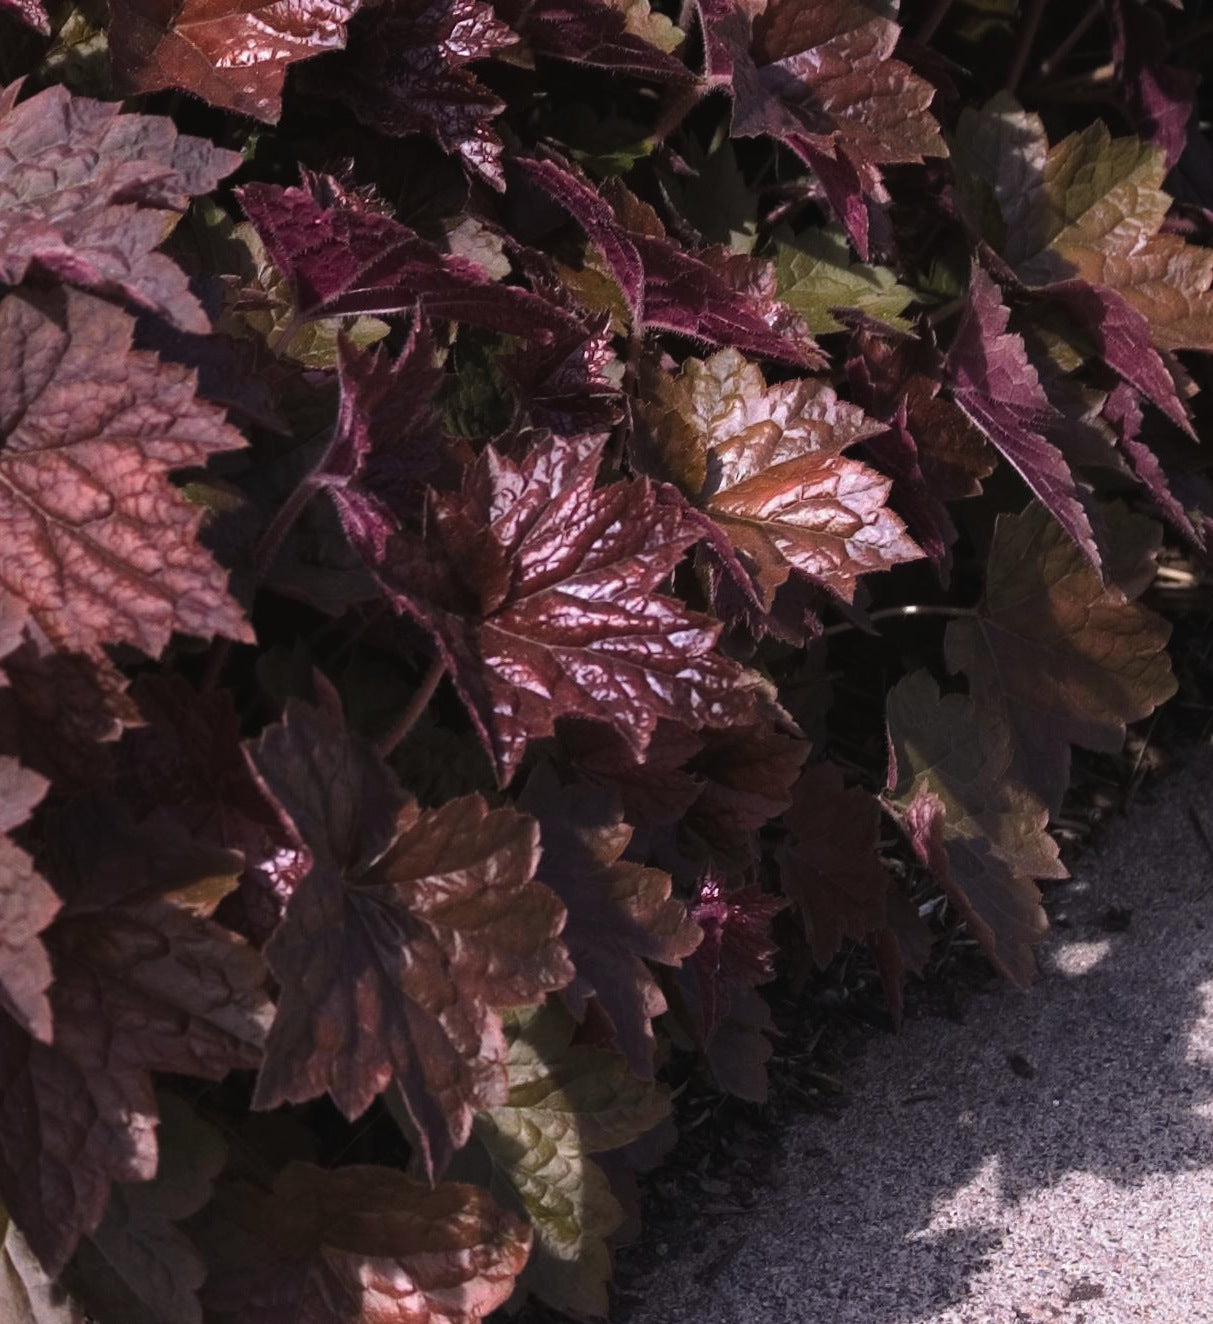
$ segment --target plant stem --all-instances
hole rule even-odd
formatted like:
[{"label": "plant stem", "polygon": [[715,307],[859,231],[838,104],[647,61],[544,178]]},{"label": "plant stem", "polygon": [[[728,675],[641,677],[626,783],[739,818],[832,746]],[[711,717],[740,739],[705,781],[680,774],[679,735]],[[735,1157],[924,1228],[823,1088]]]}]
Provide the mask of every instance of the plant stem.
[{"label": "plant stem", "polygon": [[915,35],[915,40],[919,43],[925,45],[931,38],[951,8],[952,0],[936,0],[936,3]]},{"label": "plant stem", "polygon": [[1018,44],[1005,83],[1005,89],[1009,92],[1014,92],[1023,77],[1043,16],[1046,0],[1029,0],[1029,8],[1019,38]]},{"label": "plant stem", "polygon": [[1071,53],[1102,12],[1102,0],[1093,0],[1084,15],[1048,58],[1043,61],[1040,67],[1040,77],[1045,78],[1051,77]]},{"label": "plant stem", "polygon": [[313,475],[309,474],[296,487],[274,516],[263,532],[254,551],[252,560],[254,575],[259,582],[272,563],[290,531],[310,502],[320,485],[315,480]]},{"label": "plant stem", "polygon": [[410,732],[431,700],[446,671],[446,661],[439,655],[434,658],[414,695],[397,721],[375,745],[381,757],[387,758]]},{"label": "plant stem", "polygon": [[[973,617],[979,613],[973,608],[953,606],[908,604],[904,606],[886,608],[872,613],[868,619],[872,624],[886,619],[930,617],[954,618]],[[823,632],[823,637],[845,633],[861,627],[853,623],[845,622],[826,628]]]}]

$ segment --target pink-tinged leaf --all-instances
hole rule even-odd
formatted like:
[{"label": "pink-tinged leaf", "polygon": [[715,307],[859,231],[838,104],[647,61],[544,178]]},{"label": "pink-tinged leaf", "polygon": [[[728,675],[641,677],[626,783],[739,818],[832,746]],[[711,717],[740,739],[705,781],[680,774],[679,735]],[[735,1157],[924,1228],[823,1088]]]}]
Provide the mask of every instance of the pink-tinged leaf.
[{"label": "pink-tinged leaf", "polygon": [[36,869],[29,855],[8,835],[28,819],[49,788],[47,781],[11,758],[0,756],[0,1008],[34,1038],[48,1042],[51,1037],[51,1010],[46,994],[52,979],[50,960],[39,936],[61,908],[55,892]]},{"label": "pink-tinged leaf", "polygon": [[508,1299],[531,1249],[531,1232],[523,1218],[499,1208],[485,1189],[451,1183],[430,1187],[386,1166],[355,1166],[327,1170],[304,1163],[291,1163],[277,1176],[272,1193],[235,1185],[222,1191],[206,1217],[207,1280],[202,1291],[208,1319],[218,1324],[443,1324],[477,1324]]},{"label": "pink-tinged leaf", "polygon": [[523,36],[528,46],[537,53],[675,87],[693,85],[696,76],[681,61],[631,30],[623,7],[604,0],[497,0],[493,7],[497,15]]},{"label": "pink-tinged leaf", "polygon": [[432,632],[503,784],[509,781],[530,740],[551,734],[560,716],[591,718],[614,727],[641,755],[659,718],[699,725],[724,726],[752,717],[762,695],[762,681],[714,650],[721,625],[656,591],[698,535],[645,480],[595,486],[602,443],[548,438],[517,462],[488,447],[470,470],[461,493],[431,493],[422,538],[397,534],[380,555],[374,546],[360,547],[394,605]]},{"label": "pink-tinged leaf", "polygon": [[275,124],[281,114],[283,84],[290,64],[345,46],[346,25],[358,8],[359,0],[173,0],[112,0],[110,7],[109,46],[115,79],[130,93],[149,93],[171,88],[186,91],[219,108]]},{"label": "pink-tinged leaf", "polygon": [[944,641],[949,666],[969,675],[970,691],[985,708],[1000,714],[1014,735],[1015,772],[1055,813],[1068,783],[1070,743],[1110,754],[1121,750],[1128,723],[1145,718],[1175,693],[1176,685],[1166,648],[1170,625],[1111,583],[1107,585],[1039,506],[1032,505],[1020,516],[998,516],[985,577],[985,598],[976,616],[950,622]]},{"label": "pink-tinged leaf", "polygon": [[773,274],[764,290],[745,288],[754,282],[753,260],[742,259],[744,267],[736,267],[735,255],[708,249],[694,255],[669,239],[657,215],[616,181],[597,191],[571,168],[548,161],[519,160],[513,164],[530,184],[543,191],[575,219],[597,250],[623,296],[637,330],[660,330],[809,368],[825,367],[826,359],[801,322],[776,298]]},{"label": "pink-tinged leaf", "polygon": [[667,873],[622,859],[633,834],[613,794],[582,784],[563,785],[549,767],[531,774],[518,804],[539,821],[542,856],[536,877],[559,896],[569,912],[563,935],[577,975],[562,995],[577,1019],[584,1021],[590,997],[596,997],[615,1030],[618,1045],[634,1075],[651,1079],[655,1044],[650,1022],[666,1010],[666,1002],[645,962],[677,966],[697,947],[702,933],[680,900],[671,896],[671,881]]},{"label": "pink-tinged leaf", "polygon": [[367,207],[332,180],[320,176],[301,188],[252,183],[237,191],[240,202],[264,242],[272,260],[291,284],[299,317],[306,319],[355,314],[392,314],[420,305],[429,315],[531,338],[542,338],[577,327],[575,319],[529,291],[496,283],[485,269],[472,260],[444,253],[387,215]]},{"label": "pink-tinged leaf", "polygon": [[51,26],[42,0],[0,0],[0,14],[9,13],[27,26],[44,35],[49,36],[51,32]]},{"label": "pink-tinged leaf", "polygon": [[883,425],[837,397],[831,388],[811,378],[767,387],[760,370],[735,350],[724,349],[705,362],[689,358],[677,379],[655,370],[647,375],[643,413],[651,433],[653,472],[672,479],[719,528],[738,556],[761,608],[769,612],[777,589],[796,571],[851,602],[861,574],[919,558],[922,552],[906,534],[904,524],[886,505],[891,482],[869,467],[842,454],[852,444],[883,431]]},{"label": "pink-tinged leaf", "polygon": [[1090,523],[1080,500],[1074,478],[1061,453],[1043,434],[1054,423],[1056,413],[1046,396],[1020,336],[1008,331],[1009,311],[1001,302],[998,288],[978,265],[973,266],[969,293],[956,335],[946,358],[946,372],[953,399],[1009,461],[1094,567],[1099,568],[1100,560]]},{"label": "pink-tinged leaf", "polygon": [[258,1063],[271,1015],[264,963],[252,948],[208,917],[234,884],[240,858],[194,841],[165,819],[132,826],[115,804],[77,801],[46,833],[53,850],[44,868],[65,903],[45,936],[56,977],[51,992],[54,1032],[52,1044],[35,1042],[7,1017],[0,1017],[0,1196],[47,1270],[58,1273],[82,1236],[98,1227],[113,1181],[147,1181],[157,1171],[156,1102],[150,1072],[162,1071],[218,1080],[234,1069],[250,1069]]},{"label": "pink-tinged leaf", "polygon": [[888,695],[887,716],[890,746],[890,799],[917,857],[934,875],[994,965],[1017,985],[1026,986],[1037,976],[1033,950],[1048,928],[1035,879],[1066,877],[1056,845],[1045,830],[1049,812],[1043,802],[1012,776],[1014,754],[1011,734],[997,709],[982,708],[971,697],[955,694],[942,696],[928,672],[918,670],[898,683]]},{"label": "pink-tinged leaf", "polygon": [[1123,94],[1127,102],[1131,123],[1140,136],[1163,150],[1168,170],[1175,166],[1185,149],[1188,124],[1192,116],[1200,78],[1199,71],[1165,63],[1172,46],[1162,16],[1138,0],[1107,0],[1108,15],[1112,32],[1112,56]]},{"label": "pink-tinged leaf", "polygon": [[173,631],[251,641],[251,629],[226,587],[226,576],[196,539],[203,512],[189,506],[168,481],[170,471],[204,465],[210,456],[245,444],[217,409],[195,398],[192,373],[130,348],[134,324],[120,309],[74,290],[10,292],[0,303],[0,518],[7,532],[0,548],[0,592],[59,648],[85,652],[124,642],[159,655]]},{"label": "pink-tinged leaf", "polygon": [[16,286],[30,274],[42,274],[107,295],[128,299],[192,331],[209,331],[209,321],[188,287],[185,273],[157,249],[191,198],[211,191],[240,164],[240,156],[201,139],[180,135],[168,117],[120,114],[121,106],[74,96],[57,84],[18,104],[14,85],[0,97],[0,282]]},{"label": "pink-tinged leaf", "polygon": [[1062,302],[1083,328],[1095,341],[1098,354],[1109,367],[1161,410],[1182,430],[1194,437],[1188,409],[1181,398],[1175,378],[1162,356],[1151,344],[1151,329],[1149,319],[1114,290],[1077,280],[1058,282],[1048,287],[1049,296]]},{"label": "pink-tinged leaf", "polygon": [[1197,530],[1184,506],[1175,494],[1160,461],[1151,448],[1140,439],[1144,416],[1133,389],[1122,383],[1110,392],[1100,412],[1115,432],[1118,444],[1126,456],[1138,480],[1147,490],[1162,514],[1177,530],[1198,547],[1203,549],[1205,544],[1203,533]]},{"label": "pink-tinged leaf", "polygon": [[710,874],[701,881],[691,913],[703,931],[703,940],[686,964],[681,986],[693,1018],[694,1032],[711,1065],[719,1086],[732,1094],[758,1102],[766,1101],[767,1085],[765,1064],[772,1053],[767,1034],[773,1028],[770,1015],[755,987],[774,978],[773,959],[777,948],[769,930],[774,917],[788,905],[785,899],[771,896],[754,887],[729,891]]},{"label": "pink-tinged leaf", "polygon": [[492,121],[506,106],[462,66],[517,43],[518,36],[481,0],[391,0],[360,15],[351,27],[347,51],[308,70],[308,85],[347,104],[362,123],[392,137],[423,134],[462,159],[466,167],[499,191],[506,187],[501,161],[503,145],[491,127]]},{"label": "pink-tinged leaf", "polygon": [[781,886],[799,909],[816,963],[823,968],[839,953],[844,937],[859,941],[886,928],[891,877],[877,854],[881,819],[879,802],[861,787],[845,788],[841,771],[833,764],[823,763],[807,768],[795,786],[793,803],[783,820],[791,836],[779,854]]},{"label": "pink-tinged leaf", "polygon": [[863,258],[867,261],[868,203],[886,199],[879,167],[947,154],[939,128],[928,112],[935,89],[892,55],[900,35],[896,0],[831,0],[806,6],[798,0],[771,0],[765,5],[740,4],[730,0],[715,0],[700,5],[709,72],[715,80],[729,80],[734,100],[732,130],[735,137],[771,136],[798,154],[818,176],[830,202]]},{"label": "pink-tinged leaf", "polygon": [[468,1138],[474,1113],[505,1099],[505,1041],[497,1008],[528,1005],[568,983],[573,973],[559,936],[565,909],[550,891],[533,880],[538,857],[538,832],[533,819],[507,808],[492,811],[474,794],[425,812],[403,794],[373,749],[345,730],[338,713],[291,702],[284,723],[266,731],[249,753],[258,777],[286,812],[312,856],[312,869],[295,890],[266,955],[282,989],[253,1103],[261,1109],[329,1094],[346,1116],[356,1118],[390,1083],[398,1086],[418,1140],[422,1166],[432,1180]]},{"label": "pink-tinged leaf", "polygon": [[383,349],[361,350],[344,341],[339,344],[338,365],[340,404],[331,446],[315,471],[315,479],[327,487],[337,503],[353,515],[352,503],[342,503],[342,490],[356,483],[371,502],[368,518],[382,521],[382,530],[370,535],[381,542],[392,522],[420,512],[426,484],[434,479],[442,464],[442,430],[435,398],[442,381],[428,325],[412,325],[407,341],[394,362]]}]

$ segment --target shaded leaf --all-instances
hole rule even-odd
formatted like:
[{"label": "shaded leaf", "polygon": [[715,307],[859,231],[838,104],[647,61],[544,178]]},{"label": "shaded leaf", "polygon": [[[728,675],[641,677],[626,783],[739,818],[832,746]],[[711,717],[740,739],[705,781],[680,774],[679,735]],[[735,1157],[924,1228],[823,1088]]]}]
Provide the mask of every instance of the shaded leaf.
[{"label": "shaded leaf", "polygon": [[[720,624],[655,591],[698,535],[684,521],[680,509],[641,479],[594,487],[602,443],[551,438],[535,444],[519,463],[488,446],[468,473],[461,493],[430,493],[423,538],[395,535],[383,551],[361,544],[391,602],[432,632],[503,784],[510,779],[530,739],[552,734],[556,718],[573,715],[608,723],[642,753],[659,718],[712,726],[729,725],[754,713],[762,688],[757,678],[714,650]],[[346,527],[358,538],[357,520],[345,515]]]},{"label": "shaded leaf", "polygon": [[1016,737],[1016,769],[1021,779],[1056,812],[1069,779],[1069,744],[1114,754],[1123,747],[1127,723],[1142,719],[1175,693],[1176,686],[1166,649],[1170,626],[1115,585],[1106,585],[1039,505],[1032,504],[1021,516],[999,515],[987,564],[984,601],[977,615],[948,623],[945,645],[949,668],[966,672],[977,701],[1001,711]]},{"label": "shaded leaf", "polygon": [[267,958],[282,988],[253,1102],[260,1109],[328,1094],[347,1117],[356,1118],[392,1081],[398,1086],[419,1141],[423,1168],[431,1179],[467,1139],[474,1111],[504,1099],[506,1047],[497,1008],[527,1005],[567,983],[573,974],[559,935],[565,909],[548,889],[532,881],[538,857],[538,832],[532,819],[507,808],[492,811],[474,794],[423,812],[403,793],[370,746],[344,729],[339,713],[290,701],[285,722],[266,731],[249,752],[258,777],[286,812],[312,856],[312,869],[291,895],[283,923],[267,947]]},{"label": "shaded leaf", "polygon": [[53,889],[36,869],[30,856],[8,835],[28,819],[48,790],[47,780],[19,764],[18,760],[0,755],[0,971],[0,1007],[37,1040],[51,1040],[51,1009],[46,994],[52,978],[50,962],[40,936],[61,906]]},{"label": "shaded leaf", "polygon": [[462,159],[466,166],[496,189],[505,189],[501,160],[503,145],[490,125],[505,107],[503,102],[462,66],[517,43],[519,37],[481,0],[392,0],[364,12],[351,27],[347,52],[314,68],[311,86],[346,103],[362,123],[391,136],[425,135]]},{"label": "shaded leaf", "polygon": [[257,1064],[271,1015],[260,954],[208,917],[234,885],[239,858],[194,841],[165,819],[133,825],[108,801],[77,801],[46,833],[55,853],[44,867],[65,905],[46,935],[56,978],[50,992],[55,1034],[51,1045],[34,1042],[6,1017],[0,1017],[0,1189],[5,1203],[43,1264],[53,1273],[61,1270],[81,1237],[99,1226],[113,1181],[146,1182],[157,1168],[157,1108],[150,1072],[166,1071],[213,1080]]},{"label": "shaded leaf", "polygon": [[498,1208],[486,1190],[450,1183],[431,1188],[387,1167],[355,1166],[328,1170],[294,1161],[279,1174],[270,1194],[234,1185],[221,1193],[206,1232],[209,1269],[203,1295],[208,1320],[227,1324],[366,1324],[477,1324],[508,1298],[530,1250],[531,1235],[523,1220]]},{"label": "shaded leaf", "polygon": [[916,855],[933,874],[995,966],[1016,984],[1027,985],[1037,974],[1033,950],[1048,928],[1035,879],[1066,877],[1055,843],[1045,832],[1049,812],[1043,802],[1012,776],[1014,753],[1011,733],[996,711],[980,707],[973,698],[956,694],[942,695],[927,671],[916,671],[892,688],[887,703],[890,756],[889,795]]},{"label": "shaded leaf", "polygon": [[122,1320],[124,1324],[203,1324],[197,1292],[206,1275],[202,1256],[178,1224],[203,1206],[211,1197],[214,1180],[224,1165],[226,1149],[218,1133],[177,1096],[164,1094],[159,1097],[158,1160],[156,1175],[148,1182],[114,1186],[101,1224],[81,1246],[68,1274],[81,1300],[98,1319]]},{"label": "shaded leaf", "polygon": [[198,138],[179,134],[168,117],[120,114],[121,106],[75,96],[57,84],[17,104],[18,85],[0,91],[0,282],[15,285],[36,272],[110,296],[124,298],[167,317],[185,329],[204,333],[210,326],[181,269],[167,256],[156,251],[191,198],[211,191],[241,163],[238,155]]},{"label": "shaded leaf", "polygon": [[1007,330],[1010,313],[1000,300],[998,288],[979,266],[973,265],[969,295],[945,365],[953,399],[1009,461],[1094,567],[1099,567],[1099,553],[1073,477],[1061,453],[1043,434],[1053,425],[1055,413],[1028,358],[1022,338]]},{"label": "shaded leaf", "polygon": [[628,1144],[659,1123],[669,1112],[668,1097],[656,1085],[629,1074],[622,1057],[589,1045],[571,1046],[573,1022],[559,1004],[551,1003],[513,1018],[510,1026],[509,1093],[506,1103],[476,1117],[476,1133],[489,1151],[498,1172],[520,1198],[534,1227],[535,1249],[523,1280],[540,1299],[553,1307],[606,1317],[610,1261],[605,1239],[621,1224],[624,1213],[610,1190],[606,1176],[589,1155]]},{"label": "shaded leaf", "polygon": [[166,480],[170,471],[204,464],[211,455],[244,445],[219,410],[195,398],[193,373],[130,348],[134,323],[117,308],[74,290],[28,290],[7,294],[0,303],[0,514],[8,532],[0,552],[0,592],[62,649],[87,652],[106,644],[130,643],[156,656],[174,631],[250,641],[251,629],[226,587],[226,576],[195,538],[202,514],[188,505]]},{"label": "shaded leaf", "polygon": [[358,8],[359,0],[172,0],[110,0],[109,44],[115,77],[129,93],[149,93],[177,87],[220,108],[276,124],[282,109],[282,91],[287,69],[291,64],[345,45],[347,23]]},{"label": "shaded leaf", "polygon": [[860,787],[845,788],[841,771],[834,764],[820,763],[806,769],[795,786],[793,804],[783,818],[791,836],[779,854],[781,886],[800,911],[815,961],[823,968],[839,953],[844,937],[859,941],[886,928],[890,877],[877,853],[881,816],[878,800]]},{"label": "shaded leaf", "polygon": [[850,602],[861,574],[918,558],[922,554],[906,534],[903,523],[885,504],[892,484],[863,463],[841,456],[846,447],[882,431],[884,426],[838,398],[831,388],[811,378],[767,387],[759,369],[730,348],[705,361],[687,359],[678,378],[650,372],[642,411],[652,434],[657,473],[672,478],[711,519],[741,561],[750,582],[743,585],[769,611],[775,591],[795,569]]},{"label": "shaded leaf", "polygon": [[697,947],[702,934],[681,901],[672,896],[669,875],[622,858],[633,835],[615,796],[584,784],[562,785],[549,767],[542,767],[530,776],[518,803],[539,821],[542,852],[537,878],[560,896],[569,914],[563,936],[577,974],[562,996],[577,1020],[584,1020],[590,998],[595,996],[616,1032],[617,1043],[634,1075],[649,1078],[653,1073],[654,1038],[650,1022],[666,1010],[666,1002],[645,962],[676,966]]}]

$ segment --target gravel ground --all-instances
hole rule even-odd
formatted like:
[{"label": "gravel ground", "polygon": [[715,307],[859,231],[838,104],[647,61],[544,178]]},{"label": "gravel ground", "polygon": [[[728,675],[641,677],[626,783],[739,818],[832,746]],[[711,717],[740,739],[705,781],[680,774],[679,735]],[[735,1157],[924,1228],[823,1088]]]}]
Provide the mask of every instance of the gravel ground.
[{"label": "gravel ground", "polygon": [[628,1314],[629,1324],[1203,1324],[1213,1324],[1213,846],[1213,751],[1203,751],[1182,774],[1156,785],[1154,804],[1141,804],[1080,861],[1073,881],[1054,891],[1055,932],[1042,952],[1043,979],[1026,995],[1009,989],[974,1000],[962,1025],[932,1018],[908,1024],[898,1038],[876,1038],[848,1081],[852,1102],[839,1118],[805,1117],[784,1136],[780,1186],[756,1211],[688,1231],[687,1244],[669,1243],[666,1264],[648,1281],[635,1284],[641,1305]]}]

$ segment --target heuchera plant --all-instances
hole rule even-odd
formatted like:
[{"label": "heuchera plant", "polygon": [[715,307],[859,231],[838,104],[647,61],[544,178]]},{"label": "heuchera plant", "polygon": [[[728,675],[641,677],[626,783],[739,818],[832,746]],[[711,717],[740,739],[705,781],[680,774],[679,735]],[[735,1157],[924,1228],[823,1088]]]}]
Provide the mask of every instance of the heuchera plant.
[{"label": "heuchera plant", "polygon": [[468,1324],[529,1293],[556,1308],[601,1316],[628,1189],[669,1143],[669,1065],[691,1061],[724,1092],[762,1101],[772,1022],[762,995],[783,938],[824,968],[846,948],[879,971],[894,1021],[930,949],[936,892],[1008,980],[1028,985],[1046,923],[1038,882],[1065,876],[1049,826],[1068,788],[1072,747],[1108,753],[1174,692],[1166,622],[1144,603],[1164,537],[1199,560],[1213,537],[1213,495],[1201,456],[1213,346],[1213,147],[1203,130],[1200,70],[1213,56],[1208,6],[1176,0],[941,0],[375,0],[0,0],[0,1314],[7,1324]]}]

